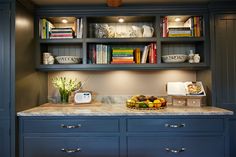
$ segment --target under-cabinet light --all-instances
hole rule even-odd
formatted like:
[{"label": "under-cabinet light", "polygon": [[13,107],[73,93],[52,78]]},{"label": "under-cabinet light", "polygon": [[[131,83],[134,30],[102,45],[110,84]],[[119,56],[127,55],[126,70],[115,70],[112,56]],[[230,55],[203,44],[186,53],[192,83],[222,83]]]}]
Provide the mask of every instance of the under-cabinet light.
[{"label": "under-cabinet light", "polygon": [[64,23],[68,23],[68,20],[66,19],[62,19],[62,21],[60,22]]},{"label": "under-cabinet light", "polygon": [[124,22],[124,18],[119,18],[118,21],[119,23],[123,23]]},{"label": "under-cabinet light", "polygon": [[178,22],[182,20],[178,17],[176,17],[175,20],[175,22]]}]

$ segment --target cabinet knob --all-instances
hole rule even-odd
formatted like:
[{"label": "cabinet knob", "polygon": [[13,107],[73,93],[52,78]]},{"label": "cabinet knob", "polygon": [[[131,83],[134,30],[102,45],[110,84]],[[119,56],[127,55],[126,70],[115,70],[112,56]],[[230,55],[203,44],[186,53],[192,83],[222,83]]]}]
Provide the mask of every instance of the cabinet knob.
[{"label": "cabinet knob", "polygon": [[67,153],[75,153],[81,151],[81,149],[80,148],[74,149],[68,149],[62,148],[61,151]]},{"label": "cabinet knob", "polygon": [[178,150],[175,149],[165,148],[166,151],[169,152],[177,154],[185,151],[186,149],[187,148],[182,148]]},{"label": "cabinet knob", "polygon": [[183,123],[181,124],[165,124],[165,127],[174,128],[181,128],[187,126]]},{"label": "cabinet knob", "polygon": [[79,128],[83,125],[80,124],[76,125],[67,125],[61,124],[61,127],[64,128],[70,129]]}]

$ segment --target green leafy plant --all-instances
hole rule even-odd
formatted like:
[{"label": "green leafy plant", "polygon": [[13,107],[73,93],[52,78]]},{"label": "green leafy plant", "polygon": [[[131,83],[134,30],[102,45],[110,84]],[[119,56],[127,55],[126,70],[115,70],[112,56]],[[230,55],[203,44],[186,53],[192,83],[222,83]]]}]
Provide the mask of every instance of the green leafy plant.
[{"label": "green leafy plant", "polygon": [[55,77],[57,78],[53,78],[52,81],[53,86],[58,89],[61,97],[61,102],[64,103],[68,103],[69,96],[71,93],[72,92],[79,88],[81,86],[81,82],[76,80],[77,79],[72,80],[74,79],[69,79],[65,77]]}]

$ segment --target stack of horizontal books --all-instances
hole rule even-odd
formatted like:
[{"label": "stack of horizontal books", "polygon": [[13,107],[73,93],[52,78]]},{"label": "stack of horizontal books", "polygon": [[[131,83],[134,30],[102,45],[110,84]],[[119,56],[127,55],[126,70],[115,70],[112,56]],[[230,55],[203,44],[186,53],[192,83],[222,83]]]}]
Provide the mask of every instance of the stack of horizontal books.
[{"label": "stack of horizontal books", "polygon": [[192,36],[192,32],[190,28],[191,27],[177,27],[173,28],[169,28],[169,37],[191,37]]},{"label": "stack of horizontal books", "polygon": [[73,31],[73,29],[71,28],[52,28],[51,30],[50,39],[72,39],[74,34]]},{"label": "stack of horizontal books", "polygon": [[133,48],[113,48],[112,51],[112,60],[111,64],[131,64],[135,63],[134,61]]}]

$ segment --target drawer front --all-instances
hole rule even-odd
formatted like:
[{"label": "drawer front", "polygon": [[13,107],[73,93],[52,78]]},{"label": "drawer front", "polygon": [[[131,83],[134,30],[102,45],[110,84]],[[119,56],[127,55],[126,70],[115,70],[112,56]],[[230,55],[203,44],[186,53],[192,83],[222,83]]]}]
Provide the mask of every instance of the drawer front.
[{"label": "drawer front", "polygon": [[35,138],[24,138],[24,153],[23,157],[118,157],[119,155],[119,138],[117,137],[62,137],[60,138],[56,137],[54,138],[39,137]]},{"label": "drawer front", "polygon": [[224,157],[224,138],[220,136],[221,137],[128,137],[128,157],[177,157],[175,156],[182,157]]},{"label": "drawer front", "polygon": [[119,130],[119,120],[117,119],[80,119],[78,120],[24,120],[24,133],[65,133],[88,132],[118,132]]},{"label": "drawer front", "polygon": [[210,131],[217,132],[222,132],[223,130],[224,124],[222,119],[128,119],[128,125],[127,131],[130,132],[161,132],[165,131],[182,132],[184,131],[201,132],[207,131],[212,132]]}]

